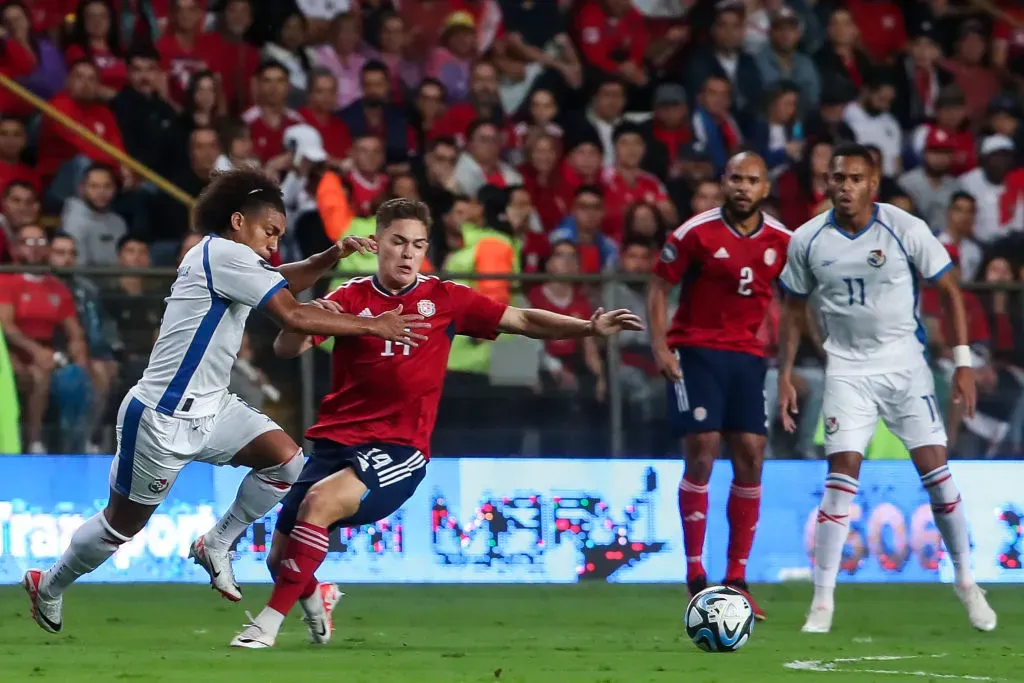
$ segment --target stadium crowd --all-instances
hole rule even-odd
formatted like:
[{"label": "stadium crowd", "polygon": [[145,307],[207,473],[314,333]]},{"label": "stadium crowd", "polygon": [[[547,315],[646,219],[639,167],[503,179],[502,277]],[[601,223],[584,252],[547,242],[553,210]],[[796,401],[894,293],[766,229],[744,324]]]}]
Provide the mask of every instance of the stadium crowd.
[{"label": "stadium crowd", "polygon": [[[718,178],[729,155],[746,148],[765,157],[775,190],[765,209],[793,229],[828,207],[824,175],[833,144],[854,139],[875,149],[884,177],[878,197],[923,217],[947,245],[965,283],[1013,284],[1024,276],[1024,10],[1018,3],[938,0],[267,0],[10,0],[0,3],[0,72],[194,197],[218,170],[251,165],[280,180],[288,208],[289,235],[274,258],[288,262],[317,252],[345,234],[372,234],[374,208],[390,197],[422,198],[435,216],[429,268],[456,273],[618,274],[602,286],[554,281],[522,286],[506,279],[466,282],[489,296],[587,317],[597,304],[643,310],[643,287],[668,229],[722,201]],[[26,452],[110,451],[114,405],[143,372],[160,318],[160,301],[169,281],[130,274],[102,277],[0,274],[0,321],[14,378],[0,405],[19,406]],[[103,151],[0,86],[0,264],[172,268],[200,237],[189,233],[189,208]],[[609,384],[621,390],[628,452],[658,454],[676,450],[663,434],[664,392],[645,333],[623,334],[615,364],[596,344],[561,340],[540,348],[461,341],[454,344],[437,437],[437,453],[525,452],[524,432],[542,434],[532,449],[549,454],[605,452]],[[966,293],[980,392],[979,415],[951,429],[960,457],[1019,452],[1024,439],[1024,307],[1018,291],[988,288]],[[810,325],[799,354],[801,424],[796,437],[773,433],[775,453],[817,458],[824,373],[820,333]],[[256,405],[279,394],[274,384],[294,385],[295,368],[269,359],[268,325],[255,316],[231,387]],[[950,333],[934,292],[925,288],[920,299],[937,378],[951,376]],[[341,261],[337,279],[374,270],[372,255]],[[903,450],[882,431],[873,450],[881,458]],[[776,309],[762,328],[767,346],[775,343]],[[488,440],[466,438],[467,430],[488,428]],[[765,392],[774,407],[775,378],[770,371]]]}]

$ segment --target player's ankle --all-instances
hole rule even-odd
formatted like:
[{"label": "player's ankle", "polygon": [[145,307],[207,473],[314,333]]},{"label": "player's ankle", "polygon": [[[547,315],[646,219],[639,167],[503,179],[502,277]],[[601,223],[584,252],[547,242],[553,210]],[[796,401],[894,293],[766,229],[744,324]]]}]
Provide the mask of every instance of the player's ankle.
[{"label": "player's ankle", "polygon": [[830,609],[834,607],[834,586],[816,585],[814,587],[814,595],[812,599],[812,604],[816,607],[822,607]]}]

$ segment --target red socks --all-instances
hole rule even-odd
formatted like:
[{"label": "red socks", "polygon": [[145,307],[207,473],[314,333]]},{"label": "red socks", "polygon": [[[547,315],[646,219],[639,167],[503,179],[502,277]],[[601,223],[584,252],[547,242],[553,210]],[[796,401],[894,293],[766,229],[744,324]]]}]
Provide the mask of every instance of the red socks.
[{"label": "red socks", "polygon": [[683,537],[687,570],[687,581],[706,575],[702,562],[703,548],[707,524],[708,500],[708,482],[696,482],[684,475],[679,487],[678,496],[679,512],[683,530]]},{"label": "red socks", "polygon": [[761,488],[759,484],[738,483],[734,481],[731,487],[727,505],[727,516],[729,527],[728,561],[725,581],[746,580],[746,566],[751,550],[759,515]]},{"label": "red socks", "polygon": [[328,529],[299,521],[292,530],[284,556],[278,568],[274,588],[267,606],[285,616],[301,597],[307,597],[317,588],[314,574],[326,556],[328,549]]}]

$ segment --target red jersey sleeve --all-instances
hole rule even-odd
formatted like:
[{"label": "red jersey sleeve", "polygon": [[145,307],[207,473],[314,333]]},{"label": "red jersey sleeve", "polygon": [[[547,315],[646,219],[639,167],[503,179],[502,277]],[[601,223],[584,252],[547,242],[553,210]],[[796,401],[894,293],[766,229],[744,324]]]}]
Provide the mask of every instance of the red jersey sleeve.
[{"label": "red jersey sleeve", "polygon": [[604,34],[606,23],[606,16],[602,8],[594,2],[583,7],[579,14],[578,23],[579,38],[581,50],[585,61],[595,67],[607,73],[612,73],[616,71],[619,65],[609,56],[610,50]]},{"label": "red jersey sleeve", "polygon": [[69,289],[61,283],[60,288],[60,295],[61,300],[60,309],[60,315],[62,319],[73,318],[77,319],[77,311],[75,306],[73,297]]},{"label": "red jersey sleeve", "polygon": [[[339,304],[344,312],[348,312],[345,299],[346,299],[345,295],[347,291],[346,286],[341,286],[333,291],[324,298],[335,302]],[[327,340],[329,338],[324,335],[313,335],[313,342],[314,346],[318,346]]]},{"label": "red jersey sleeve", "polygon": [[70,65],[87,57],[87,55],[80,45],[70,45],[65,52],[65,64]]},{"label": "red jersey sleeve", "polygon": [[456,333],[482,339],[495,339],[498,335],[498,326],[508,304],[495,301],[478,293],[468,286],[446,281],[444,285],[450,296],[453,304]]},{"label": "red jersey sleeve", "polygon": [[628,29],[632,35],[632,41],[630,45],[630,50],[629,61],[639,67],[643,67],[645,57],[649,42],[648,33],[646,29],[644,18],[638,10],[631,8],[631,27]]},{"label": "red jersey sleeve", "polygon": [[659,258],[655,265],[654,274],[663,279],[673,284],[678,284],[694,258],[694,252],[696,240],[692,229],[684,226],[669,234],[663,247]]},{"label": "red jersey sleeve", "polygon": [[14,276],[10,274],[0,274],[0,305],[4,304],[13,306],[15,302],[16,290],[14,283],[12,279]]}]

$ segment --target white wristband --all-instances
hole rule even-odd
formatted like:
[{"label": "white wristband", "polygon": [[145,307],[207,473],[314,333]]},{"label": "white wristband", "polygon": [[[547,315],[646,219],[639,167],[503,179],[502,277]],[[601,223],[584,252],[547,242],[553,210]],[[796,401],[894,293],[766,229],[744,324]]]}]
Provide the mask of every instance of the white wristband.
[{"label": "white wristband", "polygon": [[964,367],[969,368],[973,366],[972,357],[972,352],[969,346],[965,345],[960,345],[953,347],[952,352],[954,365],[958,368]]}]

